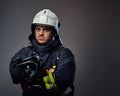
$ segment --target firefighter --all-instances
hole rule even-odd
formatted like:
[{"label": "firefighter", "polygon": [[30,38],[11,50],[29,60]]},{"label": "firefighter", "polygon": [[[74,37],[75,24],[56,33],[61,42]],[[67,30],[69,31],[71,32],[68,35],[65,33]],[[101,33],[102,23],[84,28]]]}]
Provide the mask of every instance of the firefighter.
[{"label": "firefighter", "polygon": [[[75,61],[73,53],[71,52],[69,48],[66,48],[63,44],[61,39],[59,35],[60,22],[58,18],[55,13],[48,9],[43,9],[36,14],[32,21],[31,28],[31,33],[28,38],[30,40],[30,44],[27,46],[20,49],[12,58],[10,64],[9,69],[13,83],[16,84],[20,84],[23,91],[21,96],[73,96],[74,92],[74,87],[75,67]],[[67,90],[67,89],[71,89],[72,90]]]}]

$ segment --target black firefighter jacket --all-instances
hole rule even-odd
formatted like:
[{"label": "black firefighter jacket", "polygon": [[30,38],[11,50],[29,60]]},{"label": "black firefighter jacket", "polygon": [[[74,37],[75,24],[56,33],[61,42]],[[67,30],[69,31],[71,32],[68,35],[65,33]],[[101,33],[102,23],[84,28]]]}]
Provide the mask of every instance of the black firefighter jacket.
[{"label": "black firefighter jacket", "polygon": [[[17,61],[18,61],[30,56],[32,52],[30,51],[32,50],[28,50],[28,47],[25,47],[23,48],[17,53],[15,55],[11,60],[9,68],[10,72],[13,82],[13,83],[17,84],[21,84],[21,86],[23,90],[23,96],[65,96],[67,95],[63,95],[63,94],[68,87],[72,84],[73,84],[74,80],[75,70],[75,63],[74,56],[70,50],[69,49],[62,46],[63,47],[57,48],[51,53],[50,54],[50,55],[46,63],[46,65],[50,66],[55,64],[52,63],[56,63],[58,63],[54,65],[56,65],[56,68],[54,72],[56,85],[57,85],[57,89],[53,89],[53,91],[51,91],[43,95],[44,94],[39,93],[40,91],[39,92],[35,92],[34,94],[34,92],[29,94],[25,91],[24,84],[26,82],[23,82],[25,77],[24,73],[21,69],[20,67],[16,66],[17,65]],[[44,58],[45,57],[41,58],[44,59]],[[56,61],[57,59],[57,62]]]}]

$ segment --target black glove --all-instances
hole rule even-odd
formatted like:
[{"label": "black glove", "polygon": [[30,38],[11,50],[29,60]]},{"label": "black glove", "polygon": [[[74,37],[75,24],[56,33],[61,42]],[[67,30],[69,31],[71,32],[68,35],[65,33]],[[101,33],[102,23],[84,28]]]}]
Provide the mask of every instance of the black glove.
[{"label": "black glove", "polygon": [[37,73],[38,69],[38,65],[36,61],[33,57],[28,57],[24,59],[21,60],[21,62],[20,60],[16,66],[21,68],[22,70],[25,74],[26,79],[32,79]]}]

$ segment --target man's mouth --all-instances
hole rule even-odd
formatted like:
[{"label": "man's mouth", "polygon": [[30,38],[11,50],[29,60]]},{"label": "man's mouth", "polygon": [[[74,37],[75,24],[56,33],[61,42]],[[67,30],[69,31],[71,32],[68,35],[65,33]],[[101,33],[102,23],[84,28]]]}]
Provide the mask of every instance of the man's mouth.
[{"label": "man's mouth", "polygon": [[43,36],[38,36],[38,38],[43,39],[45,37]]},{"label": "man's mouth", "polygon": [[38,40],[44,40],[44,37],[38,37]]},{"label": "man's mouth", "polygon": [[40,40],[44,40],[44,38],[37,38]]}]

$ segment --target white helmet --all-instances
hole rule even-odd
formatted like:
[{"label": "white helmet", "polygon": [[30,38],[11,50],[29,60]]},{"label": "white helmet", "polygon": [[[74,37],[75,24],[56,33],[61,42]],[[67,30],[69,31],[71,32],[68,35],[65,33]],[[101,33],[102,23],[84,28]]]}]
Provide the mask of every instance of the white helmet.
[{"label": "white helmet", "polygon": [[46,25],[51,26],[52,26],[56,29],[57,33],[58,33],[60,25],[60,23],[57,16],[55,16],[57,15],[50,10],[48,9],[43,9],[43,10],[37,13],[34,18],[32,22],[32,24]]}]

